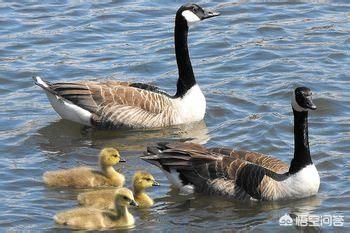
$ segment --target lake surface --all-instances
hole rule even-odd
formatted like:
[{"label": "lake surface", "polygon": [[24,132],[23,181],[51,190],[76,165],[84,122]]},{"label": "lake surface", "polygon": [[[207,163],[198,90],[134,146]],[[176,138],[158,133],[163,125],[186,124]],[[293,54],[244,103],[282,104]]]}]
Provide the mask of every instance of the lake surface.
[{"label": "lake surface", "polygon": [[[162,186],[150,190],[150,195],[155,198],[156,205],[148,211],[132,211],[136,218],[136,227],[129,231],[219,231],[238,232],[247,230],[261,232],[283,231],[326,232],[349,232],[350,196],[350,1],[238,1],[230,2],[200,1],[201,6],[220,11],[222,15],[193,26],[189,33],[189,47],[196,77],[207,99],[207,113],[203,122],[164,129],[102,131],[94,130],[60,119],[39,87],[34,85],[31,76],[38,75],[52,82],[111,79],[150,82],[173,94],[177,76],[173,40],[174,14],[183,1],[140,1],[93,2],[75,1],[68,3],[46,1],[42,4],[6,2],[0,3],[0,196],[0,226],[3,231],[36,231],[67,230],[52,221],[54,213],[77,206],[75,199],[80,190],[46,188],[42,181],[42,172],[82,165],[96,166],[98,150],[106,146],[118,147],[128,162],[119,167],[130,183],[132,174],[140,168],[152,172]],[[228,201],[201,195],[181,195],[171,188],[164,175],[157,168],[138,159],[147,144],[161,140],[193,139],[209,146],[225,146],[271,154],[287,162],[291,160],[293,153],[293,120],[290,102],[292,90],[300,84],[312,88],[318,110],[310,113],[309,127],[311,154],[322,179],[318,196],[301,200],[275,203],[259,203]],[[343,215],[345,227],[306,227],[302,228],[279,226],[278,219],[285,214],[296,215]]]}]

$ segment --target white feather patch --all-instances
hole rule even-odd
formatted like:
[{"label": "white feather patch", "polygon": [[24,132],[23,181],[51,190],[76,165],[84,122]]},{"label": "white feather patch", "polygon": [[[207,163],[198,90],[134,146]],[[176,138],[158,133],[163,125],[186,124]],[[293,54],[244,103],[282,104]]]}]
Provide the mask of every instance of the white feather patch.
[{"label": "white feather patch", "polygon": [[46,92],[46,93],[51,104],[55,111],[64,119],[65,119],[79,123],[84,125],[91,126],[91,113],[88,111],[76,105],[71,102],[53,94],[47,91]]},{"label": "white feather patch", "polygon": [[200,21],[200,18],[195,14],[191,11],[190,10],[186,10],[182,12],[182,16],[185,18],[188,23],[188,24],[192,24]]},{"label": "white feather patch", "polygon": [[47,83],[42,80],[41,77],[37,76],[35,77],[35,81],[39,84],[43,85],[44,87],[48,87]]},{"label": "white feather patch", "polygon": [[186,195],[194,193],[194,186],[189,184],[190,185],[184,185],[179,177],[180,173],[173,169],[169,172],[163,169],[161,169],[165,175],[166,175],[168,180],[173,186],[179,190],[179,194]]},{"label": "white feather patch", "polygon": [[307,197],[317,194],[320,184],[320,178],[317,170],[315,166],[312,164],[305,167],[298,172],[292,175],[287,179],[283,181],[277,183],[275,189],[274,196],[270,197],[272,201],[273,200],[290,199],[295,199]]},{"label": "white feather patch", "polygon": [[179,177],[179,173],[174,170],[172,170],[169,172],[165,171],[167,170],[162,169],[163,172],[166,176],[169,182],[174,186],[179,189],[184,186],[182,183],[182,182]]},{"label": "white feather patch", "polygon": [[306,108],[304,108],[300,106],[295,98],[295,93],[293,90],[292,105],[293,109],[298,112],[304,112],[309,110]]},{"label": "white feather patch", "polygon": [[293,90],[293,94],[291,103],[294,110],[300,112],[304,111],[308,111],[309,110],[302,107],[297,103],[295,95],[295,93]]},{"label": "white feather patch", "polygon": [[183,97],[178,99],[174,102],[176,111],[178,112],[177,117],[176,123],[181,124],[195,122],[202,120],[204,117],[206,109],[206,101],[204,96],[201,90],[197,84],[196,84],[189,90],[187,92]]}]

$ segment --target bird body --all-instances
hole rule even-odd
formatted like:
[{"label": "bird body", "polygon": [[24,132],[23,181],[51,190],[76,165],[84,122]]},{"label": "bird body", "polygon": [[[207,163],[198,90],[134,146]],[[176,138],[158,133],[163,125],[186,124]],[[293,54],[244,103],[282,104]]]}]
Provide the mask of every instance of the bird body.
[{"label": "bird body", "polygon": [[[138,204],[138,208],[147,208],[152,207],[154,203],[153,199],[145,192],[146,189],[153,186],[158,186],[159,184],[150,173],[138,171],[135,174],[133,178],[133,191],[135,200]],[[102,209],[113,209],[114,207],[113,199],[115,194],[118,189],[101,189],[103,190],[87,191],[89,192],[80,193],[77,198],[80,205],[91,207]]]},{"label": "bird body", "polygon": [[191,143],[169,142],[159,143],[155,146],[148,147],[142,159],[161,168],[165,173],[171,182],[179,189],[192,187],[195,191],[200,192],[227,197],[227,198],[243,200],[247,199],[275,201],[275,200],[296,199],[315,195],[318,191],[320,183],[320,178],[317,170],[311,159],[308,140],[308,123],[307,118],[309,109],[313,110],[317,108],[312,102],[310,89],[301,86],[294,91],[292,103],[294,116],[294,133],[295,143],[294,156],[289,166],[280,160],[260,153],[245,151],[237,151],[227,148],[207,148],[198,144]]},{"label": "bird body", "polygon": [[84,125],[107,129],[113,129],[122,127],[135,128],[145,128],[164,127],[172,125],[185,124],[202,120],[204,117],[206,109],[206,103],[204,95],[196,82],[190,61],[187,42],[188,30],[190,24],[212,17],[219,15],[202,9],[202,8],[195,4],[188,4],[180,7],[176,14],[175,21],[175,51],[179,74],[177,86],[176,94],[172,96],[151,85],[142,83],[120,82],[116,81],[96,82],[86,81],[67,83],[50,83],[37,76],[33,77],[36,84],[44,90],[53,108],[62,118],[79,123]]},{"label": "bird body", "polygon": [[135,221],[133,217],[128,210],[128,205],[133,205],[137,206],[131,191],[125,188],[120,188],[116,190],[114,198],[115,206],[115,211],[102,210],[94,208],[90,208],[82,207],[69,210],[65,211],[59,213],[54,216],[54,220],[59,224],[63,225],[67,225],[72,228],[76,229],[95,230],[101,230],[113,228],[119,228],[130,227],[134,225]]},{"label": "bird body", "polygon": [[125,181],[125,177],[114,169],[113,166],[114,165],[121,161],[119,153],[116,149],[112,148],[104,148],[100,153],[100,163],[101,171],[94,170],[91,168],[86,166],[73,168],[69,169],[63,169],[55,171],[49,171],[44,173],[43,178],[46,185],[53,187],[61,187],[84,188],[88,188],[109,186],[122,187]]}]

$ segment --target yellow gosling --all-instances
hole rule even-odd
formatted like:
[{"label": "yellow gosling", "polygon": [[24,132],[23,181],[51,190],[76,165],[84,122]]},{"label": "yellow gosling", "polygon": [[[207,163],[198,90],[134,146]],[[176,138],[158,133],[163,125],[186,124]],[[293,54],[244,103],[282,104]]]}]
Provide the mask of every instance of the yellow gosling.
[{"label": "yellow gosling", "polygon": [[120,188],[116,190],[114,198],[115,207],[115,211],[102,210],[98,209],[85,207],[77,208],[69,210],[59,213],[54,216],[54,220],[59,224],[68,226],[74,229],[96,230],[100,230],[114,228],[119,228],[132,227],[135,222],[134,217],[129,213],[128,208],[130,205],[134,206],[138,206],[138,205],[134,198],[132,191],[126,188]]},{"label": "yellow gosling", "polygon": [[66,169],[54,171],[49,171],[44,173],[43,178],[46,185],[56,187],[88,188],[108,186],[123,187],[125,180],[125,176],[114,170],[113,166],[120,162],[126,162],[122,160],[117,149],[111,148],[104,148],[100,153],[99,162],[101,171],[96,171],[86,166],[78,167],[70,169]]},{"label": "yellow gosling", "polygon": [[118,189],[105,189],[103,190],[99,190],[91,191],[80,193],[77,197],[78,203],[81,205],[88,207],[92,207],[100,209],[114,209],[115,206],[113,202],[113,199]]},{"label": "yellow gosling", "polygon": [[136,172],[133,178],[133,190],[135,198],[135,200],[139,203],[139,207],[142,208],[148,208],[154,205],[154,202],[152,198],[148,196],[148,194],[144,191],[148,188],[154,186],[159,186],[159,184],[150,173],[141,171],[137,171],[139,172]]},{"label": "yellow gosling", "polygon": [[[133,178],[133,187],[135,200],[138,202],[140,208],[148,208],[152,206],[154,202],[145,192],[146,189],[153,186],[159,186],[159,183],[155,181],[154,177],[150,173],[146,172],[142,172],[138,171],[140,172],[136,172]],[[98,190],[94,191],[86,192],[79,194],[77,198],[78,202],[82,205],[102,209],[113,209],[114,207],[113,198],[116,192],[116,189],[106,189],[102,190]]]}]

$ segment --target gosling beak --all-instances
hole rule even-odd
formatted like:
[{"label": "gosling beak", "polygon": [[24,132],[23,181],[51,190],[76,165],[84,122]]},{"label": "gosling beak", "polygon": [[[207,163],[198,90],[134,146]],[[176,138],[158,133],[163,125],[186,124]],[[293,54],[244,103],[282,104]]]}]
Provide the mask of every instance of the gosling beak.
[{"label": "gosling beak", "polygon": [[220,14],[219,12],[216,12],[204,10],[204,15],[202,16],[202,20],[205,19],[211,18],[217,16],[221,15]]},{"label": "gosling beak", "polygon": [[161,186],[159,185],[161,184],[156,181],[154,181],[152,185],[153,186]]},{"label": "gosling beak", "polygon": [[120,158],[119,162],[126,162],[126,160],[122,158]]},{"label": "gosling beak", "polygon": [[130,202],[131,207],[132,206],[138,207],[139,206],[137,202],[133,200]]}]

